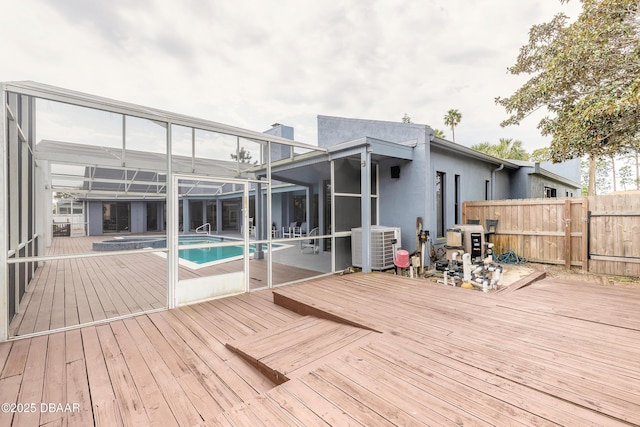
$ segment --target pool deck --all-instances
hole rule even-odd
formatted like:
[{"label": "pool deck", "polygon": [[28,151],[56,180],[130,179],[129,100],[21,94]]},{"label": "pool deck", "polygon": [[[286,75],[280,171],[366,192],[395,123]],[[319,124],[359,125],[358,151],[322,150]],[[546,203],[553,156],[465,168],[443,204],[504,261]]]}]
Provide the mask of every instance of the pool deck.
[{"label": "pool deck", "polygon": [[[21,302],[19,311],[9,326],[9,336],[18,336],[103,320],[167,307],[166,286],[166,259],[152,253],[146,253],[51,261],[45,262],[36,272]],[[93,242],[107,240],[109,236],[94,237],[54,237],[51,247],[47,251],[47,255],[57,255],[91,253]],[[273,283],[283,283],[320,275],[319,271],[294,266],[303,264],[294,259],[287,265],[274,257]],[[243,261],[239,260],[194,270],[179,265],[179,279],[183,280],[241,271],[243,270]],[[254,289],[265,287],[267,282],[267,263],[263,260],[250,259],[250,287]],[[316,262],[315,256],[306,255],[307,262]],[[292,250],[292,257],[298,256],[299,250]]]},{"label": "pool deck", "polygon": [[[270,291],[260,291],[64,332],[0,343],[0,401],[33,404],[36,411],[25,413],[0,412],[0,425],[48,426],[185,425],[262,426],[391,425],[501,425],[623,426],[640,425],[640,297],[637,290],[549,279],[503,294],[487,294],[384,274],[357,274],[320,278]],[[70,412],[46,410],[52,405],[70,404]]]}]

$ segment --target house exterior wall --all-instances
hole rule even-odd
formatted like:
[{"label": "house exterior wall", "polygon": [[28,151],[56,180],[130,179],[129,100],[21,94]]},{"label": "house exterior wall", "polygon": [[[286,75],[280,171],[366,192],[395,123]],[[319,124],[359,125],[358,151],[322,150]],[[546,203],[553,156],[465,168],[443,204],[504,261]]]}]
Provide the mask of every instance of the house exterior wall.
[{"label": "house exterior wall", "polygon": [[531,189],[531,198],[541,198],[545,197],[545,186],[556,190],[556,197],[572,197],[580,195],[580,190],[576,190],[576,187],[571,187],[541,175],[530,175]]},{"label": "house exterior wall", "polygon": [[346,118],[318,115],[318,145],[322,147],[326,147],[353,140],[364,137],[369,137],[391,142],[400,143],[416,142],[424,144],[426,131],[425,126],[417,124]]},{"label": "house exterior wall", "polygon": [[510,192],[511,198],[519,199],[524,198],[531,198],[530,172],[533,171],[528,168],[521,168],[511,174]]},{"label": "house exterior wall", "polygon": [[[330,146],[360,138],[364,136],[397,143],[415,143],[413,161],[386,159],[379,163],[380,169],[379,187],[380,193],[379,214],[378,225],[400,227],[402,234],[402,244],[409,249],[413,248],[416,237],[416,217],[424,217],[425,227],[431,232],[435,231],[435,220],[431,221],[431,215],[425,215],[426,206],[432,209],[433,189],[427,185],[425,174],[429,153],[425,149],[428,130],[424,125],[322,116],[318,116],[318,146]],[[390,167],[399,165],[401,170],[399,179],[391,179],[390,174]]]},{"label": "house exterior wall", "polygon": [[[416,221],[418,217],[423,217],[423,228],[429,230],[432,241],[436,244],[444,244],[444,238],[437,239],[437,222],[435,182],[437,172],[445,173],[444,190],[444,229],[449,228],[461,221],[462,203],[466,201],[481,200],[485,199],[486,182],[489,181],[489,188],[493,190],[493,198],[508,198],[511,190],[510,183],[513,171],[504,169],[494,173],[497,165],[433,146],[429,142],[430,129],[423,125],[381,121],[323,116],[318,116],[318,146],[331,146],[365,137],[369,137],[391,142],[416,145],[413,149],[413,160],[409,161],[386,157],[378,162],[380,170],[379,181],[380,198],[378,225],[400,227],[402,231],[402,246],[411,252],[416,248]],[[455,210],[455,189],[456,175],[459,177],[458,219]],[[391,166],[400,166],[400,178],[391,178]]]},{"label": "house exterior wall", "polygon": [[[483,200],[485,196],[485,182],[491,179],[492,173],[496,166],[479,160],[432,148],[430,152],[431,163],[428,169],[420,159],[424,159],[424,145],[418,145],[414,150],[418,160],[401,162],[390,159],[380,162],[380,224],[401,227],[402,231],[402,242],[405,249],[411,251],[415,250],[416,234],[416,217],[423,217],[424,225],[429,231],[434,244],[444,244],[444,238],[438,240],[437,233],[436,195],[434,189],[436,172],[445,173],[444,188],[444,229],[449,228],[461,222],[462,203],[466,201]],[[497,197],[502,197],[509,192],[509,171],[503,170],[495,173],[496,182],[494,188]],[[455,198],[456,174],[459,178],[458,216],[456,219]],[[400,178],[392,179],[390,175],[390,166],[400,166]],[[424,215],[422,200],[430,196],[428,215]],[[432,191],[426,192],[427,169],[429,172]]]},{"label": "house exterior wall", "polygon": [[544,162],[540,163],[540,167],[548,171],[566,178],[573,181],[577,183],[581,182],[581,158],[575,158],[560,163]]}]

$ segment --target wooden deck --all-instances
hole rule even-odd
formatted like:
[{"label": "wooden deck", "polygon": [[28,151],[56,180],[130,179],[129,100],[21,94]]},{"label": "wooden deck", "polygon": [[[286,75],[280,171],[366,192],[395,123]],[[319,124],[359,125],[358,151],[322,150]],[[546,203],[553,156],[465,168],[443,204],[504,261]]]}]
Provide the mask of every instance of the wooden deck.
[{"label": "wooden deck", "polygon": [[[317,279],[268,291],[261,291],[176,309],[114,321],[107,324],[0,344],[0,402],[34,404],[36,412],[22,413],[0,412],[0,425],[341,425],[520,425],[607,426],[640,424],[640,301],[639,291],[547,279],[513,292],[493,295],[383,274],[354,274]],[[284,374],[277,385],[260,372]],[[42,410],[66,404],[70,412]]]},{"label": "wooden deck", "polygon": [[[108,256],[43,262],[36,272],[21,302],[19,311],[10,324],[9,331],[10,336],[17,336],[83,324],[167,307],[166,291],[167,287],[166,260],[154,254],[148,253],[122,256]],[[92,253],[92,242],[106,239],[106,236],[96,237],[54,238],[52,246],[47,252],[48,256]],[[243,261],[239,260],[194,270],[179,265],[179,279],[184,280],[239,271],[243,271]],[[317,276],[320,272],[297,267],[274,263],[273,274],[274,283],[282,283]],[[267,285],[267,261],[250,259],[250,285],[253,290]]]}]

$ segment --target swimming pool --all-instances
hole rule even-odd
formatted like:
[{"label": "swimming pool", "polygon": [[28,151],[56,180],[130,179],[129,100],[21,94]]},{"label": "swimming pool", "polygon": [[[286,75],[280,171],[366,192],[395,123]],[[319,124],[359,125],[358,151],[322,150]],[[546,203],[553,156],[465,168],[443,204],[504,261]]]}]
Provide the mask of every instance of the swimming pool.
[{"label": "swimming pool", "polygon": [[[179,246],[200,245],[227,242],[233,242],[238,244],[226,246],[186,249],[179,249],[179,263],[193,269],[201,268],[235,260],[242,259],[244,252],[244,242],[240,239],[229,237],[211,235],[207,236],[199,235],[182,235],[178,237]],[[93,249],[99,251],[126,250],[150,248],[166,248],[166,236],[149,237],[145,236],[136,237],[118,238],[93,243]],[[281,244],[272,244],[272,250],[277,250],[290,246]],[[250,243],[249,248],[250,257],[255,253],[256,243]],[[161,256],[166,257],[166,252],[157,252]],[[262,244],[264,250],[266,250],[266,244]]]},{"label": "swimming pool", "polygon": [[[224,242],[237,241],[239,245],[186,249],[179,249],[179,262],[183,265],[193,268],[201,268],[243,258],[244,252],[243,240],[217,236],[179,236],[179,246],[190,245],[197,245]],[[249,255],[252,257],[256,249],[256,243],[249,243]],[[279,250],[290,245],[276,244],[272,244],[272,250]],[[267,244],[261,244],[262,250],[266,250]]]}]

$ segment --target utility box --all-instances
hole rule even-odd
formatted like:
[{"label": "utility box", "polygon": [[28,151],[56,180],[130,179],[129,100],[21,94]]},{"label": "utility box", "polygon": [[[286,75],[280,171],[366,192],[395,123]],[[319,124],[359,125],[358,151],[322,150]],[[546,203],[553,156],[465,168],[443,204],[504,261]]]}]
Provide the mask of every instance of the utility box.
[{"label": "utility box", "polygon": [[463,253],[470,253],[472,260],[483,257],[483,250],[485,246],[485,230],[481,225],[469,224],[464,225],[454,225],[454,227],[447,230],[447,239],[445,247],[447,259],[452,261],[454,253],[458,252],[457,259],[461,260]]},{"label": "utility box", "polygon": [[[401,248],[401,229],[398,227],[372,226],[370,238],[371,256],[371,266],[372,270],[384,270],[394,268],[394,259],[397,248]],[[352,266],[362,268],[362,227],[352,228]]]}]

